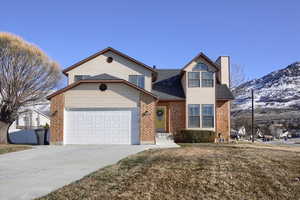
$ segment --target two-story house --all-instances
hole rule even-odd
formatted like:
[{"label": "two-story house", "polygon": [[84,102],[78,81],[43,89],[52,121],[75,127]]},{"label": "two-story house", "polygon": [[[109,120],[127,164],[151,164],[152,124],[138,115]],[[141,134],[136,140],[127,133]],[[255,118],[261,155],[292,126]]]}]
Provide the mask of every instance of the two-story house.
[{"label": "two-story house", "polygon": [[180,69],[158,69],[146,65],[114,49],[109,47],[67,68],[63,72],[68,78],[68,86],[52,94],[47,98],[51,100],[51,142],[65,144],[155,144],[155,134],[163,132],[174,134],[178,131],[185,129],[212,130],[222,134],[223,138],[228,139],[230,128],[230,101],[233,97],[229,89],[229,57],[221,56],[215,63],[202,53],[201,53]]},{"label": "two-story house", "polygon": [[12,124],[9,129],[9,132],[13,132],[25,129],[37,129],[42,128],[46,126],[49,126],[50,122],[50,117],[48,116],[49,114],[47,111],[35,109],[33,108],[28,108],[23,110],[22,110],[15,121]]}]

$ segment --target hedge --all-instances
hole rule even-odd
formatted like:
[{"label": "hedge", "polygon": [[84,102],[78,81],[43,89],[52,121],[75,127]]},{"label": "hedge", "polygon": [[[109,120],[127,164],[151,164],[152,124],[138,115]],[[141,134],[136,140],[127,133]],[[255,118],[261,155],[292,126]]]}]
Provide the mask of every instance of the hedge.
[{"label": "hedge", "polygon": [[214,131],[202,130],[181,130],[181,131],[177,133],[174,137],[174,141],[177,143],[201,143],[214,142],[217,135]]}]

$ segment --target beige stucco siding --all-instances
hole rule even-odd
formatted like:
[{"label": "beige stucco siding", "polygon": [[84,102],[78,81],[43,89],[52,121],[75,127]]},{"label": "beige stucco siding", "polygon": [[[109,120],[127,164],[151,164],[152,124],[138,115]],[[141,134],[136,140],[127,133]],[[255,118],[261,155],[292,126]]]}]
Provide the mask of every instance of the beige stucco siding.
[{"label": "beige stucco siding", "polygon": [[[200,128],[189,128],[188,125],[188,104],[201,104],[199,105],[206,104],[212,104],[214,105],[214,109],[216,109],[215,102],[216,95],[215,97],[215,95],[216,73],[214,73],[214,87],[209,87],[211,88],[205,87],[195,87],[189,88],[188,85],[188,77],[187,73],[191,71],[196,64],[201,61],[209,66],[211,71],[215,71],[215,67],[214,69],[209,63],[202,59],[197,59],[199,60],[194,61],[188,66],[185,69],[185,75],[183,80],[182,78],[183,86],[185,91],[186,97],[186,128],[189,129],[211,130],[215,130],[216,125],[216,121],[214,116],[214,128],[202,128],[202,116],[200,116],[201,118],[201,124]],[[200,110],[202,114],[202,105],[200,109]]]},{"label": "beige stucco siding", "polygon": [[[108,52],[93,59],[75,68],[68,72],[69,84],[70,84],[74,82],[74,76],[77,75],[89,75],[93,76],[105,73],[128,81],[128,76],[131,75],[144,75],[145,77],[145,89],[149,91],[151,91],[152,85],[152,72],[149,70],[131,61],[113,53],[113,52],[108,51],[110,52]],[[109,63],[106,61],[107,57],[111,57],[114,59],[112,63]]]},{"label": "beige stucco siding", "polygon": [[139,100],[139,91],[124,84],[120,83],[107,83],[107,90],[103,92],[99,90],[99,83],[81,83],[80,85],[65,92],[65,108],[100,108],[105,107],[110,108],[108,107],[120,108],[137,107]]}]

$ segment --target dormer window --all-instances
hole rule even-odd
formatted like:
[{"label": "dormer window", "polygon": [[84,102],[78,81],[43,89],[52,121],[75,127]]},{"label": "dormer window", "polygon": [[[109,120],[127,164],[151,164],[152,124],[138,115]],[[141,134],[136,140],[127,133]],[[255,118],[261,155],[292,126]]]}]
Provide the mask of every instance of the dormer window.
[{"label": "dormer window", "polygon": [[75,75],[74,78],[75,83],[76,82],[82,80],[88,79],[90,76],[88,75]]},{"label": "dormer window", "polygon": [[194,87],[214,87],[214,73],[209,71],[209,67],[205,64],[201,62],[199,63],[197,63],[197,65],[193,67],[192,72],[188,72],[188,86],[189,88]]},{"label": "dormer window", "polygon": [[130,82],[138,86],[139,87],[144,89],[145,85],[145,79],[144,75],[129,75],[129,82]]},{"label": "dormer window", "polygon": [[192,71],[208,71],[209,69],[207,65],[204,63],[200,62],[198,63],[197,64],[197,65],[193,67]]}]

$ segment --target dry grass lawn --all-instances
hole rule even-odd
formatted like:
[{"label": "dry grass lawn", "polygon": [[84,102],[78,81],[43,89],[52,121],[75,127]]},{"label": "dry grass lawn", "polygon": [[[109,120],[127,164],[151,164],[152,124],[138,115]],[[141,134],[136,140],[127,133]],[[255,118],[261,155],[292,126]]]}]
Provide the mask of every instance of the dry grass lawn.
[{"label": "dry grass lawn", "polygon": [[0,144],[0,154],[4,154],[6,153],[19,151],[28,149],[32,148],[28,145],[14,145],[10,144],[8,145],[4,145]]},{"label": "dry grass lawn", "polygon": [[159,200],[170,199],[174,200],[195,199],[239,199],[237,200],[249,199],[253,200],[258,199],[300,199],[300,148],[284,148],[286,147],[272,149],[272,146],[256,145],[244,144],[228,145],[202,144],[200,145],[187,145],[181,148],[174,149],[148,150],[122,160],[116,164],[99,170],[80,180],[51,193],[41,199],[55,200],[60,199],[99,199],[103,200],[110,199],[128,199],[132,200],[143,199]]}]

